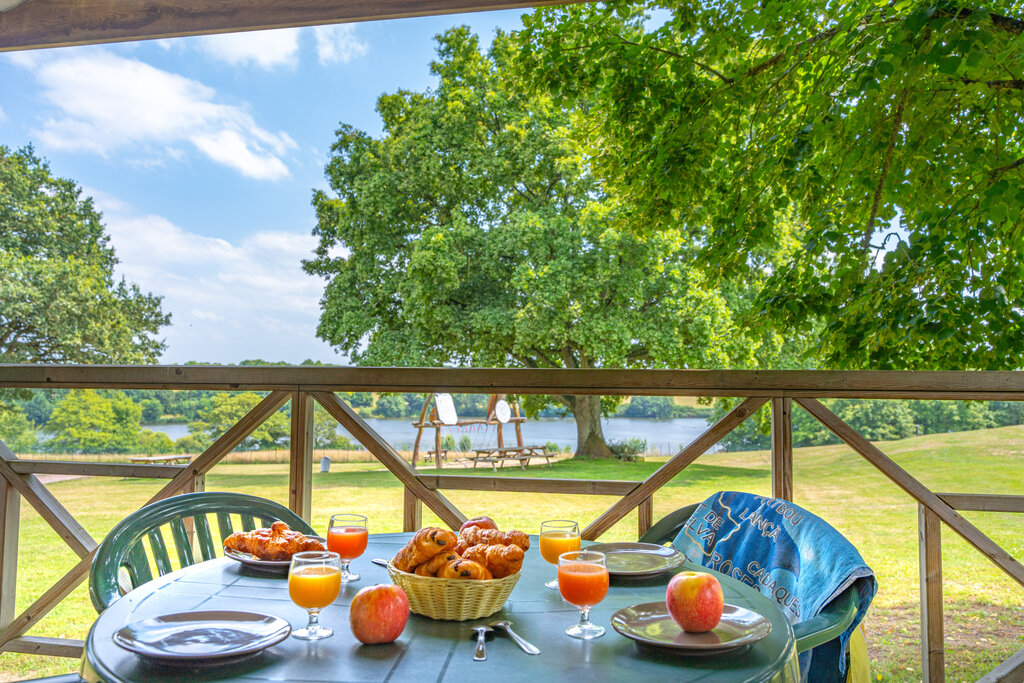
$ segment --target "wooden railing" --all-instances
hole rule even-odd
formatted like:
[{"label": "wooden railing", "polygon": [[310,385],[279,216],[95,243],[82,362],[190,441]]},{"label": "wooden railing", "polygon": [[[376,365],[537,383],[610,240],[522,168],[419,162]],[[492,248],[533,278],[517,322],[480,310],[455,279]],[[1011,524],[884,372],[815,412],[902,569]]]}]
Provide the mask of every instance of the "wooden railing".
[{"label": "wooden railing", "polygon": [[[289,507],[309,520],[312,494],[312,414],[315,400],[404,485],[403,526],[408,531],[420,526],[423,505],[455,529],[466,519],[441,490],[458,490],[616,495],[621,498],[583,530],[585,539],[596,539],[636,508],[640,535],[652,524],[654,494],[763,405],[770,404],[772,420],[771,476],[773,496],[789,500],[793,495],[792,403],[796,402],[916,501],[920,511],[920,533],[923,677],[929,681],[944,680],[944,657],[939,530],[944,523],[1024,588],[1024,567],[956,510],[1024,511],[1024,497],[932,492],[817,400],[832,397],[961,400],[1024,400],[1024,372],[893,372],[626,370],[512,370],[508,369],[149,366],[66,366],[0,365],[0,387],[208,390],[269,392],[258,405],[187,466],[21,460],[0,443],[0,650],[79,657],[82,641],[24,636],[27,631],[85,579],[97,543],[39,481],[37,473],[162,478],[168,480],[150,502],[185,491],[203,490],[205,474],[290,399],[292,405]],[[340,391],[452,392],[475,393],[728,396],[744,398],[736,407],[641,482],[420,474],[336,394]],[[23,497],[78,555],[81,561],[21,613],[14,614],[20,501]],[[1024,649],[998,668],[999,675],[1024,673]]]}]

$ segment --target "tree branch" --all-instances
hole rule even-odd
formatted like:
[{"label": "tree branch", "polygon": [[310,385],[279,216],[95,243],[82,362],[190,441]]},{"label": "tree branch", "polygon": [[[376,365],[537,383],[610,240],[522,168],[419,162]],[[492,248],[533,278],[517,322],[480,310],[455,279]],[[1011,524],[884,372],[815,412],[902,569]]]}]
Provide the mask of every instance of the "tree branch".
[{"label": "tree branch", "polygon": [[969,85],[974,84],[983,84],[994,89],[999,89],[1024,90],[1024,79],[991,80],[985,81],[977,79],[970,79],[964,78],[962,82]]},{"label": "tree branch", "polygon": [[878,207],[880,203],[885,179],[888,173],[898,133],[901,126],[904,109],[909,93],[908,89],[904,89],[898,104],[894,119],[893,126],[879,178],[875,190],[871,212],[866,231],[865,242],[870,248],[870,238],[874,230],[874,222],[877,216]]},{"label": "tree branch", "polygon": [[1008,171],[1024,166],[1024,157],[1022,157],[1007,165],[991,170],[990,175],[994,178]]},{"label": "tree branch", "polygon": [[973,15],[977,11],[985,12],[995,27],[1019,35],[1024,32],[1024,21],[1006,16],[997,14],[983,10],[973,10],[967,8],[963,8],[955,12],[945,11],[939,11],[934,15],[946,18],[965,19]]}]

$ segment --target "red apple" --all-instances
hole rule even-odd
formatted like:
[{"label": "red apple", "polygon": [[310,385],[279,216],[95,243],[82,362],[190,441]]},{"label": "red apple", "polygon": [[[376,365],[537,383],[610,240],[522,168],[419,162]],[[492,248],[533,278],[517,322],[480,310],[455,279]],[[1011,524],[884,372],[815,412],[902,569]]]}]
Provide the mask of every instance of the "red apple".
[{"label": "red apple", "polygon": [[489,516],[482,516],[480,517],[474,518],[467,521],[461,526],[460,533],[471,527],[478,527],[484,529],[497,529],[496,523]]},{"label": "red apple", "polygon": [[362,588],[353,598],[350,607],[350,623],[353,634],[363,644],[390,643],[397,639],[404,629],[409,616],[409,602],[405,591],[397,585],[381,584]]},{"label": "red apple", "polygon": [[703,632],[712,630],[720,621],[724,606],[724,597],[719,581],[712,575],[704,572],[686,571],[675,575],[668,584],[666,594],[666,603],[669,613],[685,632]]}]

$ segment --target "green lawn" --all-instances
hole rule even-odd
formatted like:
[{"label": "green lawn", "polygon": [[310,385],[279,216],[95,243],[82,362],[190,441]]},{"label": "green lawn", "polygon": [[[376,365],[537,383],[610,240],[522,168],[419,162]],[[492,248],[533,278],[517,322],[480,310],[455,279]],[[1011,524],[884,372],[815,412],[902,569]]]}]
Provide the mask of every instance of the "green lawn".
[{"label": "green lawn", "polygon": [[[843,446],[797,449],[795,461],[795,500],[832,523],[857,546],[878,577],[880,589],[865,624],[877,681],[919,681],[919,649],[917,505],[866,462]],[[948,680],[974,680],[1024,645],[1024,590],[947,528],[943,538]],[[929,436],[882,444],[882,450],[930,488],[940,492],[1024,494],[1024,426],[989,431]],[[402,490],[394,478],[377,464],[335,465],[329,474],[314,473],[313,526],[321,531],[332,511],[358,511],[369,515],[373,531],[398,531],[401,527]],[[655,496],[655,519],[680,506],[725,488],[770,494],[770,466],[767,452],[706,455]],[[447,495],[467,516],[489,514],[503,526],[536,531],[544,518],[573,516],[585,525],[615,501],[614,497],[501,494],[453,491]],[[117,521],[146,501],[161,485],[156,481],[89,478],[52,483],[50,488],[97,539]],[[28,505],[23,505],[17,604],[21,610],[75,563],[75,557]],[[287,466],[283,464],[220,464],[207,477],[207,489],[250,493],[282,501],[287,501]],[[661,464],[654,462],[632,463],[562,461],[552,468],[532,467],[528,476],[591,479],[643,479]],[[33,629],[31,634],[83,638],[95,615],[82,587]],[[1024,558],[1024,520],[1009,514],[965,512],[965,516],[1017,558]],[[71,660],[0,654],[0,681],[64,672],[73,667]],[[636,539],[635,513],[613,528],[603,540]],[[498,476],[520,476],[522,472],[510,468]],[[437,521],[425,510],[425,524]],[[471,470],[444,470],[448,473],[475,473]]]}]

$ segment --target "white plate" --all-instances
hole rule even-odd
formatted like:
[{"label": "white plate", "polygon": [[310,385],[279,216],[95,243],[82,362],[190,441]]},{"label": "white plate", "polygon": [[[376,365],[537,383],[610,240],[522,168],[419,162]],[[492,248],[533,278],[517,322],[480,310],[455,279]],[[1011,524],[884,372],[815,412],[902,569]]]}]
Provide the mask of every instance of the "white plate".
[{"label": "white plate", "polygon": [[[291,560],[266,560],[260,559],[248,553],[232,549],[223,548],[224,556],[251,567],[265,571],[278,573],[287,574],[289,569]],[[326,548],[326,539],[316,536],[307,536],[307,538],[312,538],[322,541]]]},{"label": "white plate", "polygon": [[114,642],[121,647],[144,657],[171,662],[201,660],[205,661],[231,658],[257,653],[287,638],[291,631],[291,626],[286,620],[273,616],[246,612],[226,611],[196,611],[158,616],[133,622],[112,634]]}]

